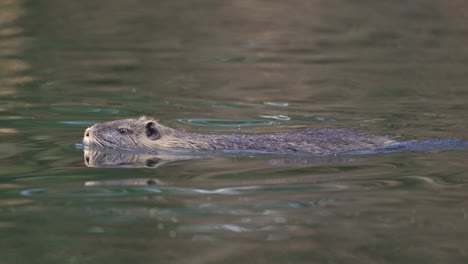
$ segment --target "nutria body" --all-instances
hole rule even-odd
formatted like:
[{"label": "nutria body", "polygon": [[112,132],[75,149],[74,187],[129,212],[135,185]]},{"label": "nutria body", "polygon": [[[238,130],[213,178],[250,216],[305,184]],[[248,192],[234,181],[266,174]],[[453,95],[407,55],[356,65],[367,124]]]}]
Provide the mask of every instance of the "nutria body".
[{"label": "nutria body", "polygon": [[267,134],[236,134],[224,135],[192,133],[163,126],[154,120],[144,117],[137,119],[126,119],[96,124],[86,130],[83,141],[84,145],[126,149],[157,151],[224,151],[228,150],[247,151],[281,152],[281,153],[292,152],[314,154],[331,154],[357,151],[387,146],[396,142],[382,136],[376,136],[354,129],[334,129],[328,128],[300,130]]}]

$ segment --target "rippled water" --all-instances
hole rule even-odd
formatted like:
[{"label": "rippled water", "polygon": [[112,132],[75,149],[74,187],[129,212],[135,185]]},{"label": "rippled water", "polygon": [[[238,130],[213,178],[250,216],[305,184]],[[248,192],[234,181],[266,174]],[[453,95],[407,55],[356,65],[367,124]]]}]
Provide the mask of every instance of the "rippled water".
[{"label": "rippled water", "polygon": [[421,148],[415,151],[311,157],[252,153],[190,154],[185,155],[87,151],[80,145],[84,130],[96,122],[146,115],[154,117],[166,125],[190,131],[210,133],[246,133],[275,132],[307,127],[342,127],[359,128],[374,134],[388,135],[398,141],[436,139],[468,139],[468,48],[468,31],[465,25],[468,5],[462,1],[306,1],[88,1],[37,1],[9,0],[0,3],[0,263],[451,263],[466,263],[468,259],[468,181],[468,150],[464,148]]}]

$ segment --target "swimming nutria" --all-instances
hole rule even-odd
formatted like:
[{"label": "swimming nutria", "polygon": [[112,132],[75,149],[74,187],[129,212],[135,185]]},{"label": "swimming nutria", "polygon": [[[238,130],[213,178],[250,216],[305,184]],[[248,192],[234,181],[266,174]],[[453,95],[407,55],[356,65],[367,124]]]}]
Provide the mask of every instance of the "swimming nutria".
[{"label": "swimming nutria", "polygon": [[113,148],[158,151],[222,151],[233,150],[289,153],[293,152],[315,154],[331,154],[363,150],[387,146],[396,142],[383,136],[376,136],[354,129],[334,129],[330,128],[310,129],[305,129],[287,132],[264,134],[234,134],[224,135],[192,133],[163,126],[154,120],[143,117],[136,119],[126,119],[96,124],[85,130],[83,142],[86,146],[96,146]]}]

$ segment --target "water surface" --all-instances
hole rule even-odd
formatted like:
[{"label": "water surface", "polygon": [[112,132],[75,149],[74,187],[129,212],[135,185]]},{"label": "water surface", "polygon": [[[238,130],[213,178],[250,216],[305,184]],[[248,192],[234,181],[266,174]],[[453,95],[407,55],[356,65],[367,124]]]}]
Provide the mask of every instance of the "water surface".
[{"label": "water surface", "polygon": [[306,158],[277,155],[231,154],[174,160],[154,159],[140,167],[87,167],[83,149],[77,147],[86,128],[96,122],[148,115],[156,118],[166,125],[195,132],[218,133],[252,133],[280,131],[309,127],[341,127],[360,128],[370,133],[386,135],[398,140],[467,139],[468,121],[468,30],[465,25],[468,5],[462,1],[341,1],[162,1],[43,1],[9,0],[0,3],[0,251],[2,263],[396,263],[466,263],[468,259],[468,194],[468,150],[457,149]]}]

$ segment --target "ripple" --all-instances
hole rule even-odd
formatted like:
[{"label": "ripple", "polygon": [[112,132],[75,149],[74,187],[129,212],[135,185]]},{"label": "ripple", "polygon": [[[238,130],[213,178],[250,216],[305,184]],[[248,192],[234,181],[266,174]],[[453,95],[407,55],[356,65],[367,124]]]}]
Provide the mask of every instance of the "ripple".
[{"label": "ripple", "polygon": [[253,57],[235,56],[218,56],[216,57],[212,57],[208,60],[214,62],[233,63],[252,63],[257,62],[257,58]]},{"label": "ripple", "polygon": [[435,187],[453,187],[462,186],[465,184],[461,184],[452,182],[444,181],[443,179],[439,178],[434,178],[426,176],[407,176],[402,179],[403,180],[404,178],[405,183],[409,185],[409,184],[413,185],[418,184],[430,186]]},{"label": "ripple", "polygon": [[89,233],[105,233],[105,229],[101,227],[95,226],[91,227],[88,230]]},{"label": "ripple", "polygon": [[[153,99],[152,104],[170,105],[179,106],[179,105],[186,106],[193,106],[197,107],[201,106],[203,107],[224,108],[251,108],[254,106],[244,103],[224,103],[209,101],[201,101],[179,100],[163,100]],[[127,103],[126,105],[128,106],[141,108],[141,103]]]},{"label": "ripple", "polygon": [[78,114],[89,113],[107,115],[117,115],[115,114],[124,115],[135,115],[135,113],[130,111],[114,108],[104,107],[82,106],[51,106],[47,108],[55,112],[64,113],[76,113]]},{"label": "ripple", "polygon": [[[267,193],[271,192],[278,193],[316,192],[342,191],[353,187],[345,184],[313,184],[311,185],[293,185],[271,186],[257,186],[253,185],[233,187],[209,189],[176,187],[170,186],[160,186],[142,187],[130,186],[126,187],[94,186],[75,187],[65,188],[38,188],[26,189],[19,192],[21,196],[36,197],[60,198],[65,197],[105,197],[151,195],[157,194],[162,195],[214,195],[241,196],[249,194],[262,192]],[[309,204],[290,201],[283,204],[282,203],[276,204],[280,208],[288,208],[295,209],[307,207],[314,207],[313,201]]]},{"label": "ripple", "polygon": [[305,117],[309,119],[313,119],[317,121],[328,121],[334,122],[338,121],[334,118],[328,116],[320,115],[306,115]]},{"label": "ripple", "polygon": [[263,188],[261,188],[265,191],[280,192],[292,192],[296,193],[301,192],[320,192],[339,191],[347,189],[349,189],[349,186],[344,184],[312,184],[310,185],[290,185],[270,186],[266,186]]},{"label": "ripple", "polygon": [[182,190],[194,193],[205,194],[219,194],[230,195],[241,194],[241,192],[246,191],[256,190],[260,188],[256,186],[241,186],[243,187],[239,187],[221,188],[212,190],[196,189],[180,189]]},{"label": "ripple", "polygon": [[209,224],[205,225],[202,224],[198,225],[181,225],[176,229],[180,232],[211,232],[226,231],[239,233],[250,232],[255,232],[285,230],[291,230],[295,231],[301,229],[300,227],[293,225],[282,226],[280,225],[269,225],[258,227],[249,227],[237,225],[229,224]]},{"label": "ripple", "polygon": [[373,181],[367,181],[360,184],[361,187],[365,187],[367,189],[387,188],[390,188],[402,186],[404,184],[400,181],[394,180],[377,180]]},{"label": "ripple", "polygon": [[289,106],[289,103],[285,102],[264,102],[264,105],[278,107],[285,107]]},{"label": "ripple", "polygon": [[69,125],[86,126],[92,125],[96,123],[97,123],[97,121],[83,120],[77,120],[73,121],[59,121],[58,123]]},{"label": "ripple", "polygon": [[159,188],[151,187],[139,187],[117,188],[108,188],[89,186],[84,187],[74,188],[55,189],[39,188],[27,189],[20,192],[20,195],[33,197],[112,197],[119,196],[160,194],[181,195],[195,195],[200,194],[204,195],[208,194],[213,195],[240,195],[245,192],[259,189],[255,186],[248,186],[236,187],[213,189],[214,190],[204,189],[168,187]]},{"label": "ripple", "polygon": [[243,120],[221,119],[210,119],[200,118],[196,118],[194,119],[177,119],[177,121],[182,123],[196,125],[213,126],[232,127],[236,127],[259,126],[267,126],[279,124],[277,122],[271,121],[248,120]]},{"label": "ripple", "polygon": [[284,115],[261,115],[258,117],[265,118],[274,119],[278,120],[282,120],[286,121],[292,119],[288,116]]},{"label": "ripple", "polygon": [[85,188],[63,189],[57,190],[42,188],[35,188],[33,189],[29,189],[21,191],[20,194],[24,196],[45,197],[61,197],[59,198],[66,197],[107,197],[124,196],[129,194],[128,190],[124,189],[115,189],[93,188]]},{"label": "ripple", "polygon": [[266,46],[268,42],[256,40],[247,40],[242,42],[241,41],[240,45],[247,48],[262,48]]},{"label": "ripple", "polygon": [[260,189],[259,187],[255,186],[243,186],[239,187],[233,187],[225,188],[211,189],[213,190],[207,189],[190,188],[170,187],[161,187],[159,190],[164,193],[172,194],[191,195],[195,195],[200,194],[204,195],[208,194],[227,195],[240,195],[248,191],[251,191]]}]

